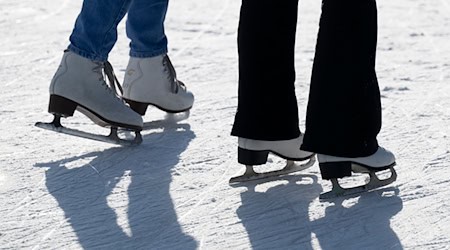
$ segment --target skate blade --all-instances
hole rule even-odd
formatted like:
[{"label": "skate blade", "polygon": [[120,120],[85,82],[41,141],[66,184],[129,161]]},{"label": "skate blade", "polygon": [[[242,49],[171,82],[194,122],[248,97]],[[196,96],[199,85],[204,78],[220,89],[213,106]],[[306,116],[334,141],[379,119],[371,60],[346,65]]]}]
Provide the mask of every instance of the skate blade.
[{"label": "skate blade", "polygon": [[180,122],[188,119],[189,117],[190,112],[189,110],[181,113],[167,113],[164,118],[164,119],[160,120],[145,122],[143,124],[143,130],[149,130],[159,128],[164,128],[170,126],[177,126]]},{"label": "skate blade", "polygon": [[36,122],[35,126],[40,128],[55,132],[69,135],[81,138],[104,142],[124,146],[136,146],[142,143],[142,137],[140,133],[136,132],[136,137],[132,140],[121,139],[117,134],[117,128],[111,128],[111,131],[109,135],[105,135],[95,134],[78,130],[65,127],[60,125],[58,126],[54,123]]},{"label": "skate blade", "polygon": [[[149,130],[159,129],[160,128],[175,127],[175,126],[183,128],[188,124],[178,123],[189,118],[184,113],[183,114],[179,113],[171,114],[173,113],[167,113],[164,118],[164,119],[145,122],[143,124],[142,131]],[[128,128],[118,127],[119,131],[134,131]],[[185,111],[188,112],[190,111]]]},{"label": "skate blade", "polygon": [[397,173],[393,167],[394,164],[388,168],[391,173],[390,177],[382,180],[377,177],[376,172],[372,171],[368,172],[370,178],[369,182],[363,185],[355,187],[347,188],[342,188],[337,179],[331,179],[333,187],[331,191],[320,194],[319,199],[321,200],[325,200],[339,197],[348,196],[352,196],[357,195],[361,193],[371,191],[390,184],[397,180]]},{"label": "skate blade", "polygon": [[286,166],[282,169],[268,172],[260,173],[254,171],[253,166],[249,165],[246,166],[246,171],[243,175],[231,178],[229,181],[230,184],[245,182],[257,180],[266,179],[272,177],[277,177],[304,170],[314,165],[316,159],[314,154],[307,162],[302,164],[298,164],[291,160],[287,160]]}]

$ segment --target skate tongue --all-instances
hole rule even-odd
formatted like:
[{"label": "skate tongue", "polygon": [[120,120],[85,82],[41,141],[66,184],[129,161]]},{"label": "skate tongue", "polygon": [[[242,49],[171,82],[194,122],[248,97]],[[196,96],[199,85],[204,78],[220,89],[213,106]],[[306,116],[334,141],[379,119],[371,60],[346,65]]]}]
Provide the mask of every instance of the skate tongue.
[{"label": "skate tongue", "polygon": [[[106,77],[107,75],[109,85],[110,87],[117,95],[122,96],[123,92],[123,90],[115,74],[112,66],[110,62],[108,61],[107,60],[104,64],[104,70]],[[116,90],[119,89],[119,92]],[[117,85],[117,88],[116,87]]]},{"label": "skate tongue", "polygon": [[181,83],[183,82],[177,80],[176,72],[174,67],[168,55],[165,55],[163,59],[163,64],[168,68],[169,72],[169,74],[172,86],[172,92],[176,94],[178,93],[178,90],[180,85],[184,87],[185,87],[184,83]]}]

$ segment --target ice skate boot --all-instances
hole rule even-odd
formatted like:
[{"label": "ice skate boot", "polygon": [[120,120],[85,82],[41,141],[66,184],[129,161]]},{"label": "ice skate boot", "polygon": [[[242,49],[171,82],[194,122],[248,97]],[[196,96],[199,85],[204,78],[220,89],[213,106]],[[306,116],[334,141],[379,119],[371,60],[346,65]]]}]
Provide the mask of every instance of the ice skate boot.
[{"label": "ice skate boot", "polygon": [[[393,153],[381,147],[379,147],[377,151],[372,155],[365,157],[350,158],[344,157],[338,157],[320,154],[317,155],[321,172],[322,178],[327,180],[331,180],[333,186],[331,191],[320,194],[320,199],[327,199],[335,197],[358,193],[378,188],[379,187],[385,186],[395,181],[397,177],[396,171],[393,167],[395,166],[395,157]],[[348,188],[342,188],[337,179],[352,175],[352,173],[364,173],[369,174],[370,179],[366,184],[359,186]],[[376,173],[384,170],[389,170],[391,174],[387,179],[380,179],[376,174]]]},{"label": "ice skate boot", "polygon": [[[297,138],[289,140],[272,141],[254,140],[238,137],[238,162],[247,166],[244,174],[240,176],[231,178],[229,183],[237,182],[241,182],[245,181],[265,178],[273,176],[279,176],[303,170],[312,166],[315,161],[315,154],[310,152],[299,150],[303,140],[303,135],[301,135]],[[259,173],[255,172],[253,168],[254,165],[261,165],[266,163],[270,152],[284,159],[287,161],[286,166],[282,169],[269,172]],[[296,164],[295,161],[304,161],[309,160],[303,164]]]},{"label": "ice skate boot", "polygon": [[[113,73],[111,65],[107,62],[96,62],[80,56],[70,51],[65,51],[61,63],[50,84],[50,99],[48,112],[54,115],[54,121],[51,123],[37,123],[36,126],[49,129],[55,131],[92,139],[111,142],[121,144],[139,144],[142,140],[140,133],[143,124],[142,117],[127,106],[125,102],[118,97],[115,91],[115,83],[116,79]],[[111,134],[107,136],[96,135],[63,127],[60,122],[60,118],[73,116],[75,110],[77,110],[85,115],[98,125],[111,128]],[[137,132],[134,141],[122,140],[117,136],[117,128],[123,128]],[[110,81],[110,86],[107,85],[103,72]]]},{"label": "ice skate boot", "polygon": [[141,115],[145,115],[148,105],[156,106],[160,109],[169,113],[177,113],[187,111],[192,107],[194,100],[194,96],[186,87],[182,82],[177,79],[175,70],[168,56],[166,54],[149,58],[139,58],[131,57],[128,64],[125,75],[123,88],[124,88],[123,98],[130,106],[134,110]]}]

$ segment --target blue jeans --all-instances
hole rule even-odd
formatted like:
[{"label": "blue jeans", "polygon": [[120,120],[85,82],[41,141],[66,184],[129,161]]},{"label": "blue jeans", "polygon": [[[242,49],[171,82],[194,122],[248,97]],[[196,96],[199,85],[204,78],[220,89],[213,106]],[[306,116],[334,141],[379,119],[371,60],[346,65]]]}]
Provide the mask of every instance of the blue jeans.
[{"label": "blue jeans", "polygon": [[131,41],[130,44],[130,56],[143,58],[146,57],[151,57],[167,53],[167,40],[164,30],[164,22],[168,5],[168,0],[84,0],[82,9],[76,21],[70,40],[69,50],[82,56],[97,61],[106,61],[109,53],[112,49],[117,40],[117,27],[127,12],[126,32]]}]

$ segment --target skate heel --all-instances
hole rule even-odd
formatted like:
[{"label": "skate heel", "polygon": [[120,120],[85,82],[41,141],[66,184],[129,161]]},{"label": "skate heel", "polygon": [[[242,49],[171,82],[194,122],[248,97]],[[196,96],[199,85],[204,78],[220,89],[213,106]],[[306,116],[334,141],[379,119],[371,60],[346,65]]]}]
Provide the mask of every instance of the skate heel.
[{"label": "skate heel", "polygon": [[49,113],[53,114],[57,114],[63,117],[66,117],[73,116],[75,110],[78,105],[77,103],[61,96],[56,95],[52,94],[51,96],[50,94],[50,100],[48,110]]},{"label": "skate heel", "polygon": [[345,162],[331,162],[319,163],[322,179],[328,180],[332,179],[341,178],[348,176],[351,176],[352,172],[352,164],[353,163],[344,161]]},{"label": "skate heel", "polygon": [[244,148],[238,147],[238,162],[245,165],[261,165],[266,163],[268,157],[269,151],[257,151],[245,149]]},{"label": "skate heel", "polygon": [[148,106],[149,105],[141,102],[138,102],[126,99],[124,99],[129,105],[131,109],[135,111],[137,113],[143,116],[145,114]]}]

